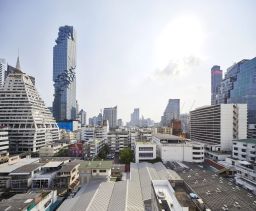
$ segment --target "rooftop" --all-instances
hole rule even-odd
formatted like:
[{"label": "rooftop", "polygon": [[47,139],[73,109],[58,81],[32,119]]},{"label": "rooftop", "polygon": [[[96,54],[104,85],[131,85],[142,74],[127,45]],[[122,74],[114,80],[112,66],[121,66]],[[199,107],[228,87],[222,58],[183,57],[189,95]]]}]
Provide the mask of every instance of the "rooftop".
[{"label": "rooftop", "polygon": [[176,210],[183,210],[182,206],[180,204],[177,199],[175,195],[175,191],[174,190],[170,184],[168,180],[152,180],[153,189],[158,200],[159,205],[165,210],[175,211]]},{"label": "rooftop", "polygon": [[10,198],[4,201],[1,201],[0,204],[0,210],[12,211],[23,210],[26,208],[29,209],[28,207],[30,207],[32,203],[35,203],[35,198],[39,199],[38,198],[43,194],[47,194],[47,195],[51,192],[45,192],[41,193],[32,193],[26,194],[28,193],[22,194],[17,194]]},{"label": "rooftop", "polygon": [[44,164],[38,163],[30,163],[32,164],[28,164],[20,167],[11,172],[10,175],[17,174],[26,174],[31,172],[35,170]]},{"label": "rooftop", "polygon": [[[216,173],[207,166],[197,165],[198,164],[185,163],[190,169],[182,170],[179,174],[185,181],[203,201],[211,210],[223,210],[223,207],[227,206],[228,209],[234,211],[242,210],[251,211],[255,211],[255,206],[254,201],[256,200],[256,196],[254,196],[248,191],[236,185],[233,179],[227,179],[222,177]],[[240,206],[238,208],[237,204]]]},{"label": "rooftop", "polygon": [[56,168],[63,164],[63,162],[61,161],[51,161],[47,163],[43,166],[41,167],[44,168]]},{"label": "rooftop", "polygon": [[39,158],[24,158],[22,159],[21,159],[17,162],[13,164],[5,163],[0,165],[0,173],[9,173],[23,166],[28,164],[35,163],[39,162]]},{"label": "rooftop", "polygon": [[101,161],[84,161],[80,162],[79,170],[80,168],[80,170],[87,169],[111,169],[113,164],[113,161],[112,160],[108,160],[108,161],[103,160]]},{"label": "rooftop", "polygon": [[61,168],[59,172],[68,172],[72,171],[72,168],[73,170],[76,166],[80,165],[80,162],[76,161],[71,161],[71,162],[64,164]]},{"label": "rooftop", "polygon": [[241,142],[245,143],[256,144],[256,139],[240,139],[238,140],[233,140],[233,142]]},{"label": "rooftop", "polygon": [[182,138],[181,137],[169,134],[161,134],[159,133],[152,135],[159,139],[163,139],[174,140],[181,140]]}]

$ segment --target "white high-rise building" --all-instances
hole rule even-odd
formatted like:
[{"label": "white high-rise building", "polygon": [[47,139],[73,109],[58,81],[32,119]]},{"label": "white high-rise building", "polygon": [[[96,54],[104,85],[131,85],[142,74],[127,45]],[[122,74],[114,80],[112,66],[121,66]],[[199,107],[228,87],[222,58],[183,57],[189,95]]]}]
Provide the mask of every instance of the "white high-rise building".
[{"label": "white high-rise building", "polygon": [[38,151],[40,147],[58,140],[59,138],[59,129],[51,113],[44,103],[36,89],[34,84],[32,81],[30,76],[21,71],[18,64],[17,68],[15,68],[8,66],[9,73],[2,88],[0,88],[0,124],[8,126],[8,128],[10,147],[10,152],[15,153],[31,151],[34,152]]},{"label": "white high-rise building", "polygon": [[190,137],[192,141],[196,141],[204,143],[208,146],[219,146],[220,151],[231,151],[232,147],[232,141],[239,139],[247,139],[247,104],[219,104],[221,105],[205,106],[197,109],[190,112]]},{"label": "white high-rise building", "polygon": [[109,123],[109,128],[112,129],[117,127],[117,106],[116,106],[112,108],[104,108],[103,115],[103,120],[107,120]]},{"label": "white high-rise building", "polygon": [[6,73],[7,67],[6,60],[1,58],[0,59],[0,87],[4,86],[3,85],[4,77],[5,71]]}]

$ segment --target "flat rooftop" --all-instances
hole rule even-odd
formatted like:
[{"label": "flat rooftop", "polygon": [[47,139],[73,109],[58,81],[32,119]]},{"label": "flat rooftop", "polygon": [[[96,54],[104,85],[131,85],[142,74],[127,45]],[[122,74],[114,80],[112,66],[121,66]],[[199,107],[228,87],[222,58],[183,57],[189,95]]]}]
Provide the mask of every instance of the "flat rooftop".
[{"label": "flat rooftop", "polygon": [[169,134],[165,134],[157,133],[158,134],[154,134],[152,135],[159,139],[176,140],[182,140],[182,138],[181,137]]},{"label": "flat rooftop", "polygon": [[256,139],[240,139],[238,140],[233,140],[233,142],[239,142],[252,144],[256,144]]},{"label": "flat rooftop", "polygon": [[11,172],[10,175],[17,174],[26,174],[31,172],[35,170],[44,164],[38,163],[30,163],[32,164],[28,164],[20,167]]},{"label": "flat rooftop", "polygon": [[[255,196],[246,190],[241,187],[237,186],[232,179],[227,179],[220,176],[216,173],[209,167],[205,165],[200,165],[189,163],[185,163],[190,169],[182,170],[178,173],[184,180],[194,191],[212,211],[223,210],[223,207],[227,206],[228,209],[234,211],[242,210],[251,211],[256,211],[256,204],[253,202],[256,201],[256,196]],[[236,206],[239,204],[240,208]]]},{"label": "flat rooftop", "polygon": [[80,162],[79,170],[80,168],[80,170],[87,169],[111,169],[113,165],[113,161],[111,160],[104,160],[102,161],[84,161]]},{"label": "flat rooftop", "polygon": [[5,163],[0,165],[0,173],[9,173],[15,170],[16,169],[28,164],[34,163],[38,163],[39,162],[39,158],[24,158],[22,159],[21,159],[17,162],[13,164]]},{"label": "flat rooftop", "polygon": [[63,162],[61,161],[51,161],[42,166],[42,168],[56,168],[63,164]]}]

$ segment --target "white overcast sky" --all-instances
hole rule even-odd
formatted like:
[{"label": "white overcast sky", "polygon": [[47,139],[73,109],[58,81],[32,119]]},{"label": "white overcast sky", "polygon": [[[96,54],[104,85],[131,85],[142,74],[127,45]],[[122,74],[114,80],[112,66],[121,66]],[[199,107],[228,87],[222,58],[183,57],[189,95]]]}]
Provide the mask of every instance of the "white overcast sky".
[{"label": "white overcast sky", "polygon": [[89,1],[45,0],[0,0],[0,58],[5,58],[10,65],[15,65],[16,61],[18,48],[20,49],[20,57],[22,70],[36,78],[36,86],[47,106],[51,106],[53,99],[52,64],[53,49],[60,25],[73,25],[77,33],[77,97],[80,107],[86,110],[89,117],[98,114],[101,108],[118,105],[118,117],[128,121],[133,108],[138,107],[144,116],[159,121],[166,106],[169,98],[181,98],[181,112],[188,112],[195,101],[194,107],[210,104],[210,68],[214,65],[220,65],[224,71],[235,62],[239,61],[245,58],[252,58],[256,56],[256,11],[256,0],[203,0],[199,1],[143,0],[93,0]]}]

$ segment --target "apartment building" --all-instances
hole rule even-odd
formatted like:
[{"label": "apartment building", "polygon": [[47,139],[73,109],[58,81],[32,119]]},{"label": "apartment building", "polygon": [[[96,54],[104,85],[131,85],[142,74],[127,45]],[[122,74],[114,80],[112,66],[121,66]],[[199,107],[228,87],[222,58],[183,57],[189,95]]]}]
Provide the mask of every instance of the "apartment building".
[{"label": "apartment building", "polygon": [[192,141],[201,142],[208,146],[216,145],[220,146],[220,151],[232,151],[232,140],[239,139],[243,139],[247,138],[247,104],[221,104],[219,105],[207,106],[196,109],[190,112],[190,137]]},{"label": "apartment building", "polygon": [[108,133],[108,143],[112,152],[119,152],[119,151],[124,149],[125,148],[131,147],[131,145],[130,136],[128,131],[113,131]]},{"label": "apartment building", "polygon": [[79,184],[79,173],[78,169],[80,165],[80,163],[76,161],[71,161],[71,162],[64,164],[58,172],[55,179],[54,184],[56,188],[72,189]]}]

